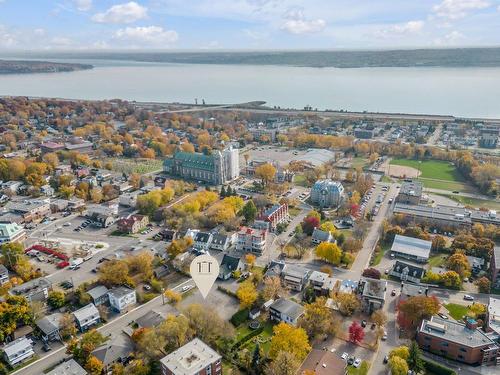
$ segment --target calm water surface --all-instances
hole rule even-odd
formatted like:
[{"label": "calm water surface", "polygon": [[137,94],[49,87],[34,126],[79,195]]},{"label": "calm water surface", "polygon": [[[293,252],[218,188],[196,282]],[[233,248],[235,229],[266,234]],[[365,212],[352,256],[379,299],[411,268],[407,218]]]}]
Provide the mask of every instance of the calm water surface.
[{"label": "calm water surface", "polygon": [[359,111],[438,114],[459,116],[500,118],[500,68],[373,68],[351,69],[233,65],[157,64],[125,62],[83,61],[95,64],[95,68],[91,70],[66,73],[19,75],[0,75],[0,95],[19,95],[84,99],[108,99],[117,98],[141,101],[171,102],[175,101],[193,103],[195,98],[205,99],[206,103],[237,103],[258,100],[266,101],[269,105],[302,108],[307,104],[319,109],[341,109]]}]

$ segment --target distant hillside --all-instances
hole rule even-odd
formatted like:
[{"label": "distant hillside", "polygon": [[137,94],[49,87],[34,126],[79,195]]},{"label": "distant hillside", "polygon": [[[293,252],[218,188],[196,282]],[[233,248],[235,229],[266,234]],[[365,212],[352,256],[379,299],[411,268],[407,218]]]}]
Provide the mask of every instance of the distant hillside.
[{"label": "distant hillside", "polygon": [[0,60],[0,74],[22,74],[39,73],[62,72],[67,72],[88,69],[92,69],[93,65],[74,63],[58,63],[43,61],[32,61],[10,60]]},{"label": "distant hillside", "polygon": [[237,64],[260,65],[280,65],[314,67],[356,68],[369,67],[500,67],[500,48],[456,48],[454,49],[430,49],[379,51],[267,51],[245,52],[167,52],[118,51],[100,52],[33,53],[32,55],[41,58],[91,59],[122,60],[150,62],[197,64]]}]

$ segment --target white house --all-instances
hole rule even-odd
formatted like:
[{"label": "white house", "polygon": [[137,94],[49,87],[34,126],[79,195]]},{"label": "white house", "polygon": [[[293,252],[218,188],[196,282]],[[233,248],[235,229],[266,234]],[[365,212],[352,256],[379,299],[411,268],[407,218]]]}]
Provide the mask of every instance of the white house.
[{"label": "white house", "polygon": [[82,308],[73,312],[74,317],[80,331],[83,332],[89,329],[90,327],[99,323],[101,319],[99,311],[93,303],[90,303]]},{"label": "white house", "polygon": [[23,242],[26,237],[26,233],[23,227],[18,224],[14,222],[4,221],[0,221],[0,244],[8,243],[13,242]]},{"label": "white house", "polygon": [[35,355],[33,348],[33,342],[29,339],[24,336],[13,341],[7,344],[2,348],[3,354],[5,360],[9,365],[13,367],[20,363],[29,359]]},{"label": "white house", "polygon": [[299,304],[293,301],[281,298],[274,301],[270,307],[270,319],[274,321],[283,322],[287,323],[291,325],[297,325],[299,318],[304,314],[304,308]]},{"label": "white house", "polygon": [[108,291],[109,300],[111,307],[120,313],[125,310],[130,306],[135,304],[137,300],[136,299],[136,294],[135,290],[124,286],[120,286],[112,289]]}]

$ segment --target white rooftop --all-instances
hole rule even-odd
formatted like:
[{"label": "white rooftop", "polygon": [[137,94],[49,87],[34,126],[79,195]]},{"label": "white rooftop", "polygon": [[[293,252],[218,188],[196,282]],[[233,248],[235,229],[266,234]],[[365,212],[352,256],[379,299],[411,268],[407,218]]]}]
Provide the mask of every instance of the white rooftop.
[{"label": "white rooftop", "polygon": [[423,258],[429,258],[432,242],[430,241],[400,235],[396,235],[392,246],[391,251],[397,252],[401,253],[415,256]]},{"label": "white rooftop", "polygon": [[197,337],[185,345],[161,359],[161,363],[176,375],[193,375],[198,373],[216,361],[221,359],[221,356]]}]

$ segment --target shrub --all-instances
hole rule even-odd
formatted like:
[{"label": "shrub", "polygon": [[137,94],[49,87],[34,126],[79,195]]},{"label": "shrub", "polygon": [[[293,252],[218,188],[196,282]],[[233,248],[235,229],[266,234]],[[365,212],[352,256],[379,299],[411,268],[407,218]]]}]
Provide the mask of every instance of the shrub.
[{"label": "shrub", "polygon": [[436,363],[436,362],[425,359],[423,359],[425,369],[429,372],[438,375],[457,375],[455,371],[440,364]]},{"label": "shrub", "polygon": [[258,336],[259,334],[263,332],[264,328],[265,327],[261,326],[248,334],[242,337],[233,347],[233,349],[237,349],[240,347],[246,342],[252,338]]},{"label": "shrub", "polygon": [[231,317],[230,322],[236,327],[240,325],[245,322],[248,318],[249,310],[246,308],[238,311]]}]

